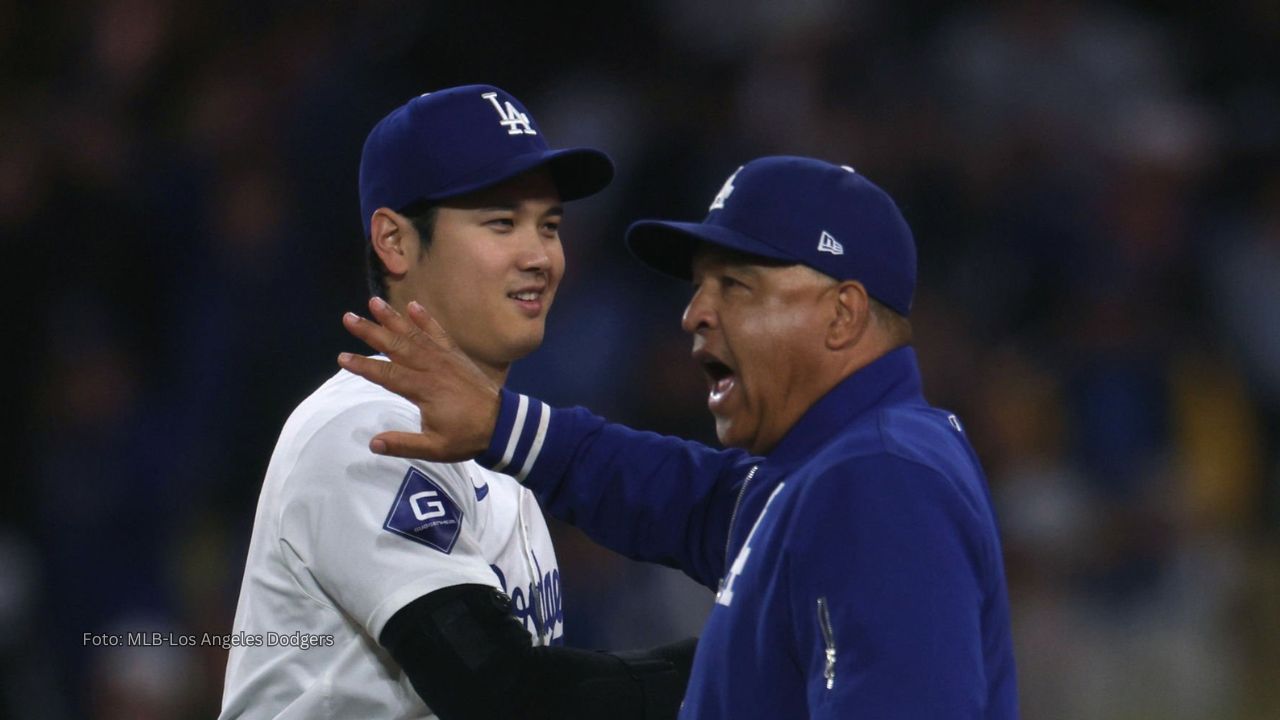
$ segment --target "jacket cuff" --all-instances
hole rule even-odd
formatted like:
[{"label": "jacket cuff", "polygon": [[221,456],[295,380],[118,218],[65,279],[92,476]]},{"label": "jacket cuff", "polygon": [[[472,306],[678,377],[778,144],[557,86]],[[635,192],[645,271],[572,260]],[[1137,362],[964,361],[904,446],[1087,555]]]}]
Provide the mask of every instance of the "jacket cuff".
[{"label": "jacket cuff", "polygon": [[521,481],[526,479],[541,454],[547,438],[551,417],[551,408],[545,403],[529,396],[514,393],[504,388],[500,392],[500,407],[498,419],[488,449],[474,460],[480,465],[494,471],[510,475]]}]

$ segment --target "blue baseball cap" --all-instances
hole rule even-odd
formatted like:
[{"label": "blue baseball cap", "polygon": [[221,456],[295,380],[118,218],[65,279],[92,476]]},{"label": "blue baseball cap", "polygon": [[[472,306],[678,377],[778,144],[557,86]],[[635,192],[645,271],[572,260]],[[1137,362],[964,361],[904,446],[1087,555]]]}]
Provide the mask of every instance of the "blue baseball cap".
[{"label": "blue baseball cap", "polygon": [[375,126],[364,143],[359,172],[360,199],[365,235],[369,234],[372,215],[380,206],[399,211],[418,201],[440,201],[489,187],[540,166],[547,166],[564,202],[585,197],[604,189],[612,179],[615,168],[606,153],[591,148],[550,149],[540,127],[520,101],[501,89],[487,85],[467,85],[419,95],[391,112]]},{"label": "blue baseball cap", "polygon": [[838,280],[862,281],[869,295],[905,317],[910,312],[916,281],[916,249],[911,231],[896,204],[888,194],[851,168],[805,157],[777,156],[756,159],[734,171],[717,194],[703,223],[644,220],[631,224],[626,233],[627,246],[641,261],[666,274],[689,281],[693,255],[700,243],[709,243],[771,260],[805,265]]}]

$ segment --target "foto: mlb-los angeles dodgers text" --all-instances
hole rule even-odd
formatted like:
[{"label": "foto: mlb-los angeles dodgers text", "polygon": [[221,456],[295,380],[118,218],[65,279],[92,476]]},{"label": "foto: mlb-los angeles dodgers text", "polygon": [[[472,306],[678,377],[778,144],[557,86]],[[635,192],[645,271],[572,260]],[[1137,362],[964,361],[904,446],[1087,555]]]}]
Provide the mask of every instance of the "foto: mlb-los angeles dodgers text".
[{"label": "foto: mlb-los angeles dodgers text", "polygon": [[274,647],[281,646],[294,647],[304,650],[316,647],[333,647],[335,640],[333,635],[297,633],[247,633],[215,634],[211,633],[193,634],[183,634],[168,632],[129,632],[124,633],[83,633],[83,645],[98,647],[190,647],[215,646],[227,649],[234,647]]}]

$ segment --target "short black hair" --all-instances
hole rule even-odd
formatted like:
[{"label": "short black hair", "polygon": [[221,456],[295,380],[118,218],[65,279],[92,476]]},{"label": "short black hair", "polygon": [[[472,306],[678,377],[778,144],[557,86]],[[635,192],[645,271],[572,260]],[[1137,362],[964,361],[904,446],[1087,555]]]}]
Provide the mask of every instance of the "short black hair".
[{"label": "short black hair", "polygon": [[[419,236],[423,251],[429,248],[432,241],[438,205],[429,201],[418,201],[398,211],[409,219]],[[365,243],[366,278],[369,291],[371,295],[386,299],[388,290],[386,279],[387,269],[373,248],[372,238],[366,238]]]},{"label": "short black hair", "polygon": [[913,338],[913,330],[909,319],[905,316],[881,302],[868,296],[871,313],[875,316],[877,321],[887,330],[896,348],[911,343]]}]

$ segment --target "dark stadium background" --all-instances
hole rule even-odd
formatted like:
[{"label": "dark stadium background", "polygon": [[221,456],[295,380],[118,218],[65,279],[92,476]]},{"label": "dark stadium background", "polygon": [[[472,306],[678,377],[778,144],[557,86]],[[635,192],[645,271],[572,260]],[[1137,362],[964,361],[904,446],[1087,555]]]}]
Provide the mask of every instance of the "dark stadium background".
[{"label": "dark stadium background", "polygon": [[[702,386],[676,322],[689,291],[630,260],[619,240],[628,221],[647,215],[697,220],[726,176],[747,158],[771,153],[810,154],[854,166],[897,197],[919,240],[921,283],[913,316],[929,399],[960,414],[983,457],[1001,516],[1012,601],[1025,718],[1274,718],[1280,716],[1280,116],[1280,9],[1276,2],[1174,3],[864,1],[592,3],[90,1],[39,3],[0,0],[0,226],[7,333],[0,404],[8,418],[0,460],[0,718],[184,718],[216,715],[226,654],[218,648],[84,648],[84,632],[228,632],[260,482],[278,429],[293,406],[332,372],[338,351],[363,349],[340,328],[341,312],[364,307],[355,169],[365,132],[388,110],[424,90],[471,82],[496,83],[526,101],[553,143],[596,144],[618,161],[618,181],[599,197],[571,206],[564,230],[570,265],[544,348],[514,371],[511,384],[559,404],[582,404],[629,424],[712,441]],[[710,598],[674,574],[624,562],[559,528],[570,643],[591,646],[658,643],[698,629]]]}]

